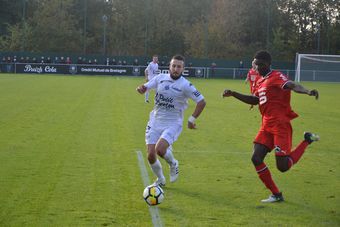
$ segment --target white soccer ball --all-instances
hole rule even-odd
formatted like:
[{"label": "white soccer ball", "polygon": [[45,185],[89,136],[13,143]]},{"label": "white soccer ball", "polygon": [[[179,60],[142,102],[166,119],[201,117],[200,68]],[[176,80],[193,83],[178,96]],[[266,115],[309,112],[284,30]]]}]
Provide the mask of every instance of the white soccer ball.
[{"label": "white soccer ball", "polygon": [[150,185],[145,188],[143,192],[143,197],[147,204],[151,206],[154,206],[159,204],[163,201],[164,197],[164,193],[163,189],[159,186]]}]

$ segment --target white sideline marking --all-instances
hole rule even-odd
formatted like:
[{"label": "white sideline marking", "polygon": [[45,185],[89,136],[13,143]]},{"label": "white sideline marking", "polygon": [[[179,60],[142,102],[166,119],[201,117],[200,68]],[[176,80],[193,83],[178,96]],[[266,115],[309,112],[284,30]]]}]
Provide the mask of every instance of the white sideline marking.
[{"label": "white sideline marking", "polygon": [[[137,150],[139,151],[136,151],[138,159],[138,163],[140,168],[141,176],[143,181],[144,187],[150,185],[150,182],[147,170],[145,164],[143,156],[141,151]],[[152,220],[153,226],[156,227],[161,227],[163,226],[159,212],[158,208],[156,206],[150,207],[152,206],[149,206],[149,210]]]}]

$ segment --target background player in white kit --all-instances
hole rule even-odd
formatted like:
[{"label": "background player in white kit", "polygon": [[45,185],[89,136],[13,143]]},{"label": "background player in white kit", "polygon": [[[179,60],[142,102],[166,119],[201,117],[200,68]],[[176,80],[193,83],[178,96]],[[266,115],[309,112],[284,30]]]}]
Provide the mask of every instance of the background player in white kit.
[{"label": "background player in white kit", "polygon": [[203,96],[189,81],[182,76],[182,73],[184,69],[184,57],[180,55],[175,55],[170,62],[170,74],[160,74],[145,84],[138,86],[136,90],[141,94],[145,93],[147,90],[154,89],[156,90],[154,109],[150,112],[150,118],[146,128],[146,138],[145,138],[148,151],[148,160],[152,169],[152,170],[157,177],[157,180],[153,183],[156,185],[164,186],[166,182],[160,161],[157,158],[157,154],[166,160],[170,167],[170,182],[176,181],[179,172],[178,169],[179,163],[174,157],[172,153],[171,145],[176,141],[182,130],[183,122],[183,114],[188,104],[188,98],[191,98],[196,103],[196,107],[193,113],[188,120],[188,128],[192,129],[196,128],[195,121],[205,107],[206,103]]},{"label": "background player in white kit", "polygon": [[[147,83],[149,81],[159,74],[158,65],[158,57],[157,55],[153,55],[153,57],[152,62],[150,62],[144,72],[145,74],[145,79]],[[145,94],[145,102],[149,103],[149,91],[146,91]]]}]

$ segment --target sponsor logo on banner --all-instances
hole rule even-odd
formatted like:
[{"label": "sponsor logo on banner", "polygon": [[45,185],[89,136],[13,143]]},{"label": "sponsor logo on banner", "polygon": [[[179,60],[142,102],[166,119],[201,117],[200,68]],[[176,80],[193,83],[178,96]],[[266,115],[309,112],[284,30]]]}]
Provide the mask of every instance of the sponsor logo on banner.
[{"label": "sponsor logo on banner", "polygon": [[80,72],[84,72],[101,73],[110,73],[110,74],[112,73],[125,74],[127,73],[127,69],[121,68],[106,68],[94,67],[90,67],[82,66],[80,70]]},{"label": "sponsor logo on banner", "polygon": [[71,65],[69,69],[69,72],[72,74],[76,74],[77,72],[77,66],[75,65]]},{"label": "sponsor logo on banner", "polygon": [[49,66],[49,65],[42,67],[44,66],[33,66],[29,64],[24,66],[24,72],[42,73],[46,73],[44,72],[51,73],[57,73],[57,69],[53,66]]},{"label": "sponsor logo on banner", "polygon": [[203,69],[202,68],[198,68],[196,69],[195,70],[195,76],[198,77],[203,77]]},{"label": "sponsor logo on banner", "polygon": [[132,72],[134,76],[139,76],[140,74],[140,68],[138,67],[133,67],[133,68]]},{"label": "sponsor logo on banner", "polygon": [[[170,74],[169,69],[163,69],[161,70],[160,70],[162,74],[169,74],[169,72]],[[182,74],[184,76],[189,76],[189,70],[185,69]]]}]

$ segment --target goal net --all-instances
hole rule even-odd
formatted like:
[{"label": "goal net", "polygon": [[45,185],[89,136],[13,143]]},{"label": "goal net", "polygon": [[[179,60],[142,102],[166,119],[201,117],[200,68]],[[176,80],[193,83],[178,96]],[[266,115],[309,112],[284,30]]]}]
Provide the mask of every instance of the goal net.
[{"label": "goal net", "polygon": [[295,81],[299,82],[302,81],[319,81],[336,82],[340,82],[340,55],[328,55],[306,54],[296,54],[296,64]]}]

